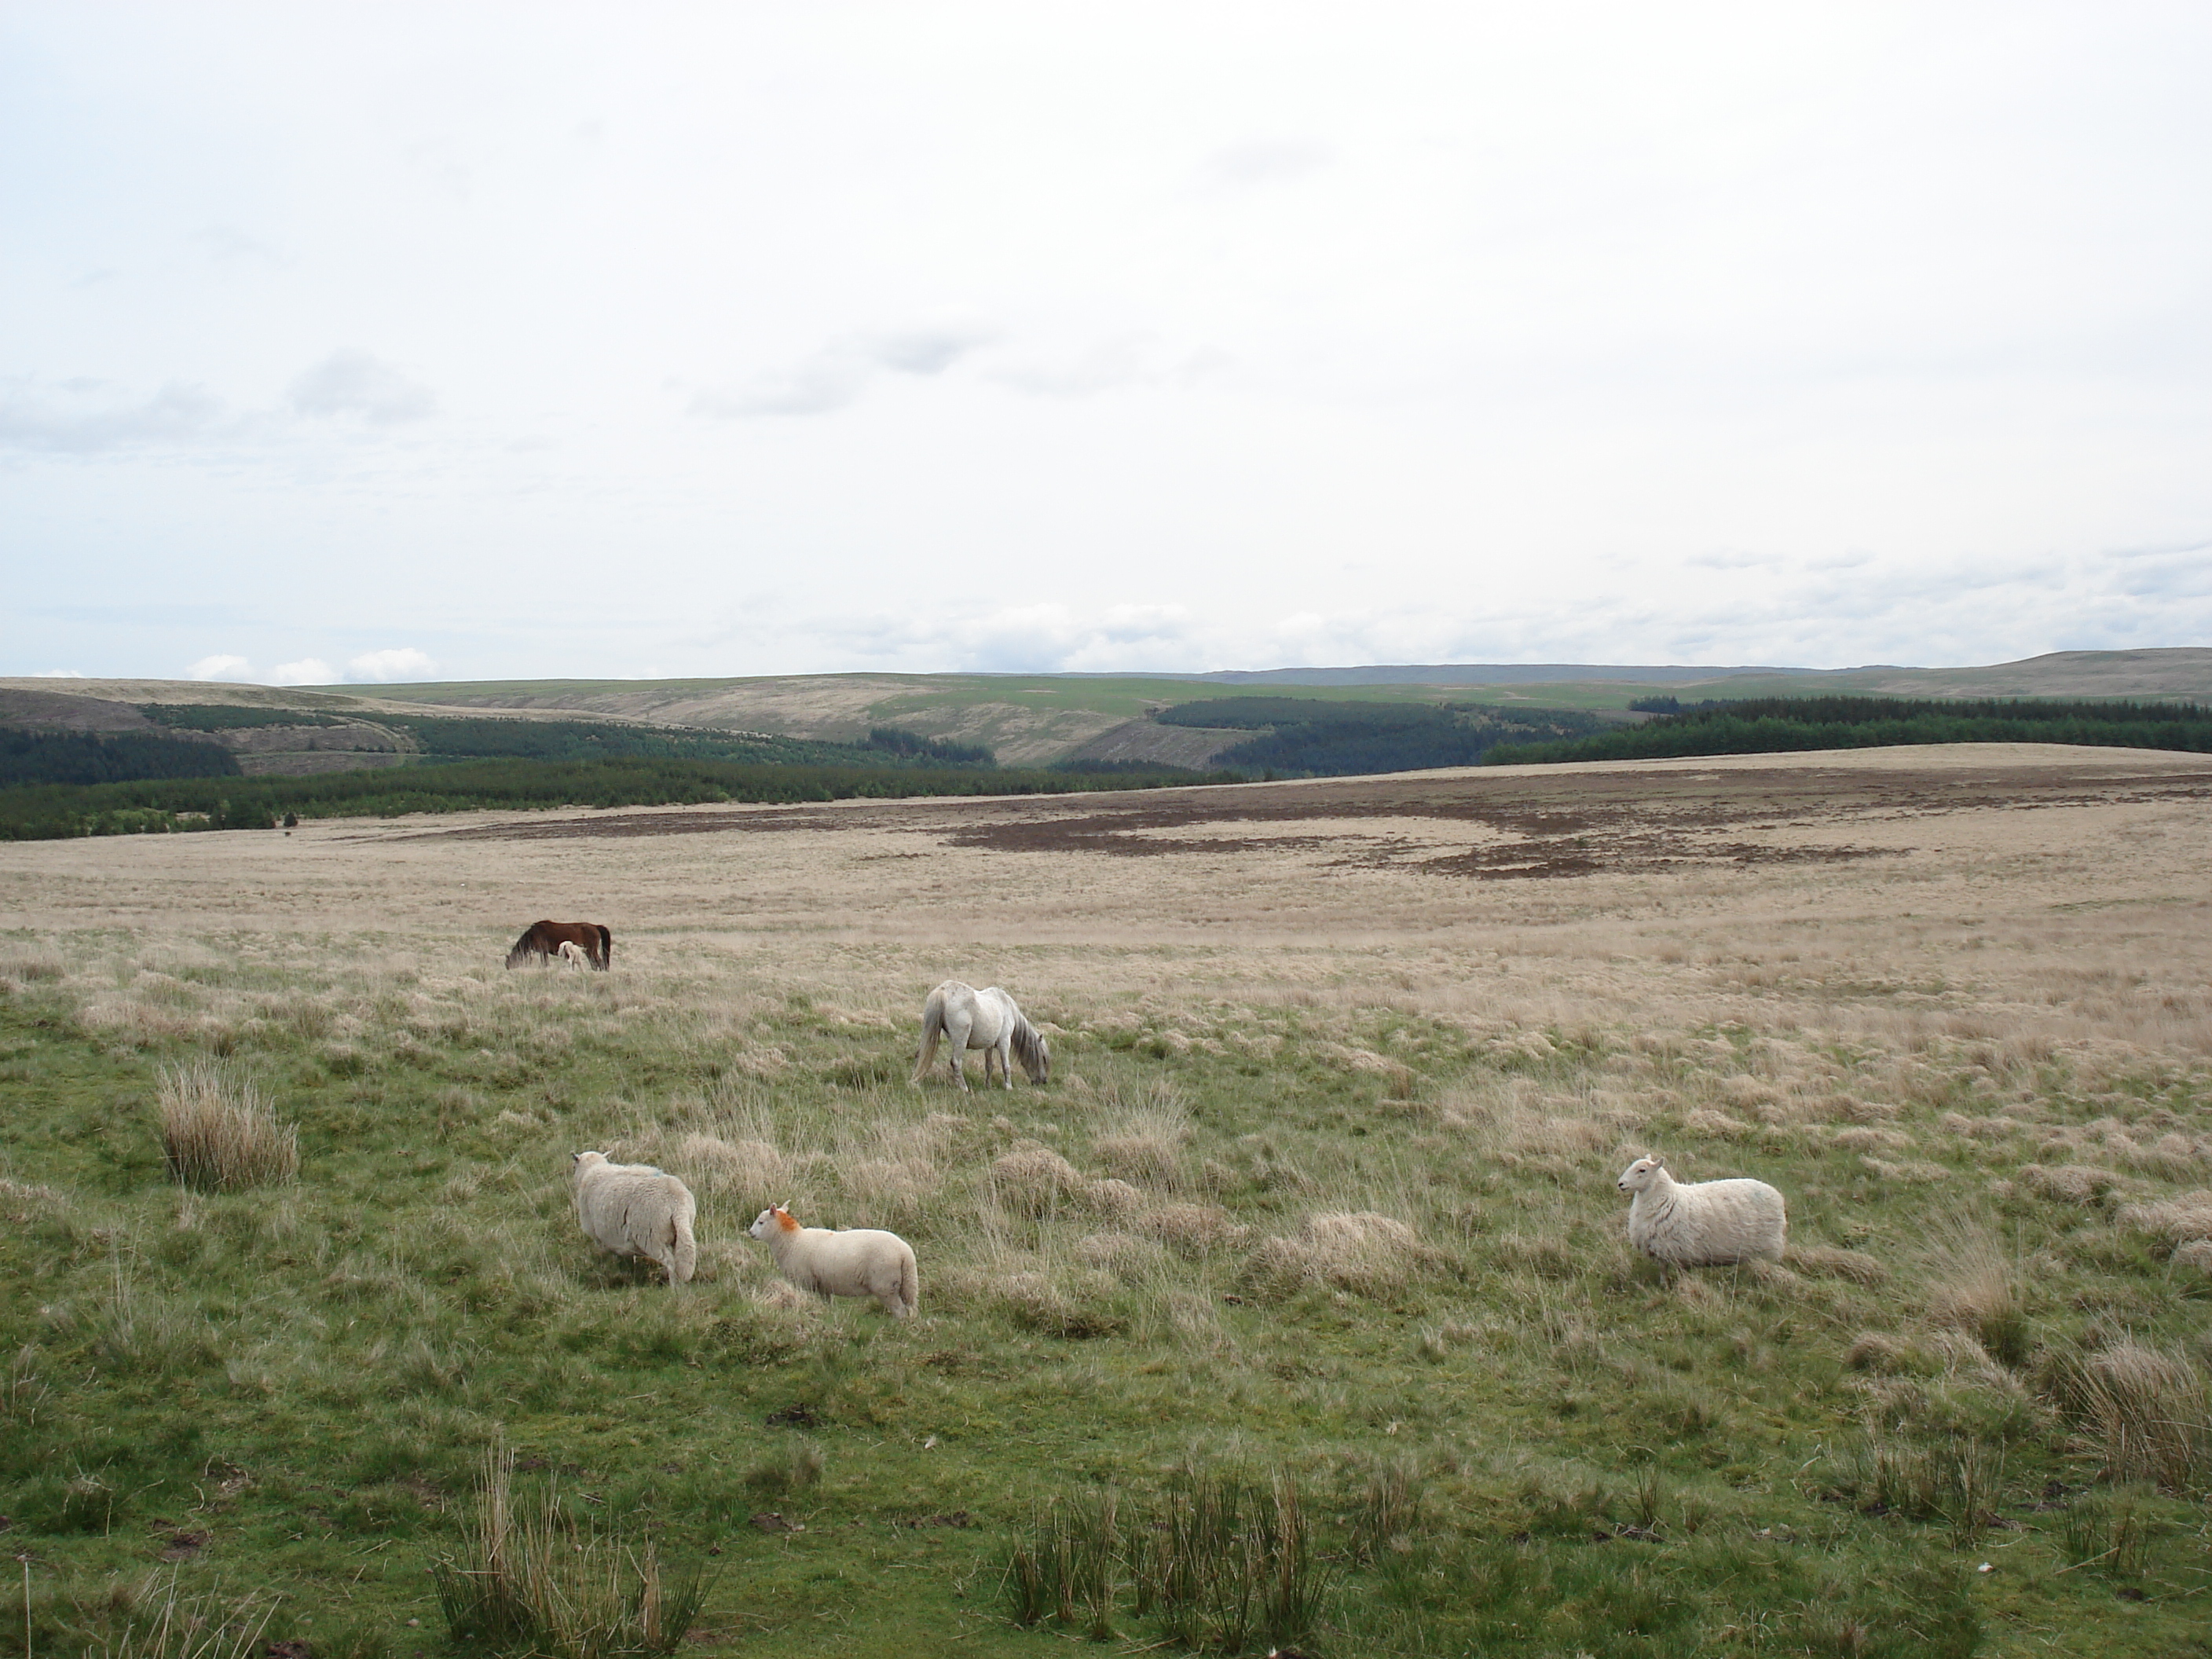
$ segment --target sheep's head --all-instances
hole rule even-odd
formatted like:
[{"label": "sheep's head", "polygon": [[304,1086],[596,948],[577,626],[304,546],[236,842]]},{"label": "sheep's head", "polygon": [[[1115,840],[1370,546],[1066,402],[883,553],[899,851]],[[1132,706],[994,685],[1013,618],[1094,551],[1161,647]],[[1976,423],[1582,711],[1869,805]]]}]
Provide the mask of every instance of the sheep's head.
[{"label": "sheep's head", "polygon": [[1620,1191],[1632,1194],[1643,1192],[1650,1188],[1664,1166],[1663,1158],[1647,1156],[1638,1159],[1623,1172],[1616,1184]]},{"label": "sheep's head", "polygon": [[595,1150],[577,1152],[572,1154],[572,1173],[580,1174],[584,1170],[597,1164],[602,1164],[607,1162],[605,1153]]},{"label": "sheep's head", "polygon": [[760,1212],[748,1230],[749,1235],[755,1239],[765,1239],[772,1231],[799,1231],[799,1224],[783,1205],[773,1205]]}]

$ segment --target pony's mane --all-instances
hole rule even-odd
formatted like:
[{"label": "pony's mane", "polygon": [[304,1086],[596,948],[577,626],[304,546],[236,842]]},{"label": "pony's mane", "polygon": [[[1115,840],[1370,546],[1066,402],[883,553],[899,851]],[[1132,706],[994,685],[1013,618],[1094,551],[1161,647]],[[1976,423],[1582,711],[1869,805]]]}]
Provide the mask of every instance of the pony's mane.
[{"label": "pony's mane", "polygon": [[1013,1054],[1026,1073],[1034,1079],[1041,1067],[1047,1062],[1048,1052],[1042,1037],[1023,1015],[1017,1012],[1013,1017],[1010,1043]]}]

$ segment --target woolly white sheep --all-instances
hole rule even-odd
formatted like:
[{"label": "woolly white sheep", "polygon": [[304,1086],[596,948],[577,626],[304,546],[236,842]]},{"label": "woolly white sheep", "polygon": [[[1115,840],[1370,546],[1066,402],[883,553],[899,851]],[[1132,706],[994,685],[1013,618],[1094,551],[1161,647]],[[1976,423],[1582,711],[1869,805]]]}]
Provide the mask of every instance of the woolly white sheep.
[{"label": "woolly white sheep", "polygon": [[911,1317],[918,1308],[918,1274],[912,1248],[896,1234],[878,1230],[834,1230],[802,1227],[782,1205],[763,1209],[749,1229],[750,1236],[768,1243],[781,1276],[800,1289],[823,1296],[872,1297],[894,1318]]},{"label": "woolly white sheep", "polygon": [[1666,1170],[1661,1157],[1644,1157],[1631,1164],[1616,1183],[1621,1191],[1633,1194],[1627,1221],[1628,1239],[1635,1248],[1660,1261],[1680,1266],[1726,1265],[1758,1258],[1779,1262],[1784,1254],[1786,1218],[1783,1194],[1763,1182],[1745,1177],[1678,1185]]},{"label": "woolly white sheep", "polygon": [[586,1234],[604,1249],[621,1256],[647,1256],[667,1271],[672,1288],[692,1279],[697,1257],[692,1227],[696,1210],[693,1195],[680,1180],[653,1166],[611,1164],[602,1152],[586,1150],[572,1155],[575,1207]]}]

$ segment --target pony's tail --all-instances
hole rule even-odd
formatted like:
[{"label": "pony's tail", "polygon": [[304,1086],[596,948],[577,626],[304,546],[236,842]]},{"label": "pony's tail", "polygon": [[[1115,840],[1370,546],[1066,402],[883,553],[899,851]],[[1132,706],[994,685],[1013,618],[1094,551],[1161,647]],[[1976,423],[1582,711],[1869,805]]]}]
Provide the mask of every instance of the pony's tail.
[{"label": "pony's tail", "polygon": [[689,1220],[679,1213],[672,1217],[672,1251],[670,1280],[672,1289],[691,1279],[696,1270],[697,1253],[694,1234]]},{"label": "pony's tail", "polygon": [[1044,1038],[1024,1017],[1017,1013],[1013,1020],[1010,1038],[1010,1047],[1032,1083],[1042,1085],[1049,1079],[1049,1052]]},{"label": "pony's tail", "polygon": [[596,925],[599,945],[599,959],[597,965],[602,971],[611,968],[611,935],[610,928],[605,924]]},{"label": "pony's tail", "polygon": [[921,1042],[916,1066],[910,1081],[917,1086],[922,1083],[934,1060],[940,1036],[945,1029],[945,1000],[939,993],[933,991],[925,1004]]},{"label": "pony's tail", "polygon": [[901,1263],[900,1298],[905,1317],[912,1317],[918,1310],[919,1293],[918,1270],[912,1251],[908,1249]]}]

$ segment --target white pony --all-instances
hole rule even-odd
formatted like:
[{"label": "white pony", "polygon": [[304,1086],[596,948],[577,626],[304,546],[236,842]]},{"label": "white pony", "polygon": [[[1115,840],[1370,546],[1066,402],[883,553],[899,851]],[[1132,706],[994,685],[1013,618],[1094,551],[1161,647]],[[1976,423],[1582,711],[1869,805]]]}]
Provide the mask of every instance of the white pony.
[{"label": "white pony", "polygon": [[568,969],[580,969],[590,966],[589,958],[582,948],[573,941],[562,941],[558,949],[558,957]]},{"label": "white pony", "polygon": [[1004,1088],[1011,1089],[1011,1061],[1018,1058],[1032,1084],[1042,1085],[1049,1079],[1049,1051],[1044,1037],[1026,1020],[1009,994],[996,986],[979,991],[963,982],[949,979],[930,991],[924,1007],[920,1051],[912,1082],[919,1086],[933,1065],[940,1037],[949,1038],[951,1050],[948,1063],[962,1090],[969,1089],[964,1070],[964,1051],[981,1048],[985,1054],[985,1083],[988,1086],[994,1056]]}]

